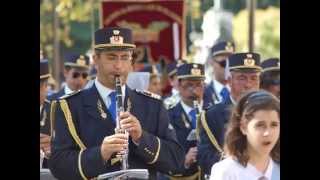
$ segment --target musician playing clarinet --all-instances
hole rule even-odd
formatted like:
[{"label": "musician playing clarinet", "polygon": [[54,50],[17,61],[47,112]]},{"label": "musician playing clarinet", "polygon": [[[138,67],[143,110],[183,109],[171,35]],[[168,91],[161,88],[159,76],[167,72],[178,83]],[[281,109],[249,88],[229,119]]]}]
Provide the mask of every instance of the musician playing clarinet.
[{"label": "musician playing clarinet", "polygon": [[[121,169],[121,159],[119,155],[129,150],[128,159],[129,169],[148,169],[149,173],[149,179],[156,179],[156,171],[168,174],[173,174],[178,173],[182,161],[184,161],[184,151],[177,141],[175,131],[169,125],[169,119],[168,114],[159,96],[153,94],[145,91],[131,90],[125,83],[129,72],[131,71],[133,62],[132,55],[135,46],[132,41],[132,33],[130,29],[114,27],[100,29],[95,32],[95,53],[93,57],[97,70],[97,77],[92,87],[74,93],[60,98],[56,109],[54,125],[55,127],[55,135],[52,140],[52,152],[49,164],[50,169],[55,177],[59,179],[92,179],[103,173],[117,171]],[[117,115],[115,79],[116,77],[120,78],[123,107],[124,111],[119,114],[120,124],[121,128],[126,130],[128,135],[121,133],[115,133]]]},{"label": "musician playing clarinet", "polygon": [[202,108],[203,104],[203,96],[205,84],[204,82],[205,76],[204,65],[196,63],[184,63],[177,68],[178,89],[181,99],[176,105],[169,106],[169,113],[170,121],[172,125],[176,131],[178,141],[182,144],[185,152],[186,153],[184,162],[180,162],[183,164],[183,172],[181,176],[176,177],[172,176],[171,179],[178,180],[196,180],[200,179],[200,174],[199,167],[197,163],[197,139],[190,139],[190,133],[195,132],[199,129],[197,122],[200,120],[197,116],[200,112]]}]

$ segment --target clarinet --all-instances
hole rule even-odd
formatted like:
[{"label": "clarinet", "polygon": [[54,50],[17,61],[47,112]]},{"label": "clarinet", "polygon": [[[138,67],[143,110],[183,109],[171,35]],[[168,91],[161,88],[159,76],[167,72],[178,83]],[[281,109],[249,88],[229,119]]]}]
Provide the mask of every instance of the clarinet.
[{"label": "clarinet", "polygon": [[196,100],[194,100],[193,103],[194,107],[196,110],[196,116],[198,122],[200,120],[201,110],[199,102]]},{"label": "clarinet", "polygon": [[197,102],[199,101],[195,99],[194,101],[193,99],[193,103],[195,110],[196,108],[196,117],[197,121],[196,126],[196,134],[197,140],[199,143],[200,139],[200,132],[199,132],[202,127],[201,125],[202,113],[202,107],[201,107],[199,102]]},{"label": "clarinet", "polygon": [[196,100],[194,100],[193,103],[195,110],[196,108],[197,116],[198,116],[200,112],[200,106],[198,101]]},{"label": "clarinet", "polygon": [[[128,132],[120,127],[120,112],[122,112],[124,111],[124,107],[122,101],[122,94],[121,85],[121,81],[119,76],[116,76],[115,78],[116,86],[115,84],[116,92],[116,114],[117,112],[116,124],[115,133],[122,133],[128,135]],[[129,151],[128,147],[125,151],[125,152],[123,155],[117,155],[118,157],[120,156],[120,158],[122,165],[122,170],[124,170],[128,169],[128,157]]]}]

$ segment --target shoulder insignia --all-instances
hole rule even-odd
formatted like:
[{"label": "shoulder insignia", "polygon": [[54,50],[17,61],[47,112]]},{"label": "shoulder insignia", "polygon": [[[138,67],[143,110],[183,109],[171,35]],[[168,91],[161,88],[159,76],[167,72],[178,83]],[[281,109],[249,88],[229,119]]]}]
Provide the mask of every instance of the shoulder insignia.
[{"label": "shoulder insignia", "polygon": [[161,96],[150,92],[145,90],[141,90],[135,89],[136,92],[143,95],[153,98],[159,100],[161,100]]},{"label": "shoulder insignia", "polygon": [[65,99],[79,93],[80,92],[82,91],[80,90],[76,91],[75,91],[69,94],[64,95],[59,98],[60,99]]},{"label": "shoulder insignia", "polygon": [[165,105],[167,109],[170,109],[176,106],[180,101],[180,96],[178,95],[173,95],[175,96],[171,96],[165,99],[164,102]]},{"label": "shoulder insignia", "polygon": [[180,101],[173,101],[171,102],[167,104],[166,103],[167,109],[171,109],[175,107]]},{"label": "shoulder insignia", "polygon": [[51,102],[47,99],[43,100],[47,103],[49,103]]}]

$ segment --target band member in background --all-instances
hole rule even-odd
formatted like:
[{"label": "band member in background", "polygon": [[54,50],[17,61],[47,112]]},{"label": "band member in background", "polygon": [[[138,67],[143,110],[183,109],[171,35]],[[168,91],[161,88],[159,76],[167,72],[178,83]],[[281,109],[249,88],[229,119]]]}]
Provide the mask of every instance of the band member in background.
[{"label": "band member in background", "polygon": [[280,59],[278,58],[269,58],[271,59],[267,59],[262,62],[261,65],[263,69],[261,75],[261,79],[260,88],[261,88],[272,93],[273,94],[277,97],[280,98]]},{"label": "band member in background", "polygon": [[205,89],[204,100],[204,107],[207,108],[210,106],[220,103],[224,103],[228,97],[230,93],[230,88],[227,82],[226,76],[225,74],[226,60],[230,55],[234,53],[235,49],[235,47],[234,43],[222,41],[214,45],[211,49],[211,55],[210,53],[211,58],[209,60],[213,70],[213,77],[211,82],[207,85]]},{"label": "band member in background", "polygon": [[[179,142],[183,145],[185,153],[186,153],[184,162],[183,162],[183,173],[180,175],[175,177],[171,177],[172,179],[193,180],[200,179],[200,174],[199,167],[197,163],[197,138],[192,139],[190,134],[192,131],[196,133],[197,116],[200,112],[203,96],[204,88],[205,86],[204,81],[205,77],[204,72],[204,65],[200,64],[192,63],[187,63],[182,65],[177,68],[178,88],[181,99],[178,104],[174,105],[173,107],[169,107],[169,111],[170,121],[176,132]],[[193,137],[196,137],[195,133]]]},{"label": "band member in background", "polygon": [[164,98],[164,103],[167,109],[168,108],[174,105],[175,105],[180,101],[180,97],[178,87],[177,69],[177,67],[187,62],[186,60],[178,59],[180,60],[169,63],[166,67],[166,71],[168,75],[168,79],[170,84],[172,88],[171,92],[168,96]]},{"label": "band member in background", "polygon": [[65,84],[60,91],[57,92],[48,97],[49,100],[56,100],[60,98],[62,96],[67,94],[71,94],[72,92],[80,90],[84,88],[87,83],[88,79],[87,80],[89,68],[89,57],[85,55],[81,55],[76,53],[70,53],[65,57],[64,70]]},{"label": "band member in background", "polygon": [[158,70],[156,66],[157,65],[147,65],[141,70],[139,71],[141,72],[145,72],[149,73],[149,84],[147,90],[148,91],[152,93],[156,94],[160,96],[162,95],[161,88],[161,75]]},{"label": "band member in background", "polygon": [[231,74],[228,79],[231,89],[230,95],[227,98],[225,103],[218,104],[209,108],[206,112],[205,117],[201,123],[202,128],[200,130],[200,142],[198,147],[199,153],[198,152],[199,163],[201,167],[205,174],[210,175],[210,172],[212,165],[220,160],[223,154],[223,150],[222,146],[224,142],[225,126],[228,121],[230,117],[231,111],[234,106],[239,99],[241,95],[249,91],[255,90],[259,90],[260,78],[260,74],[262,69],[260,65],[260,55],[256,53],[235,53],[228,58],[228,68]]},{"label": "band member in background", "polygon": [[50,76],[48,66],[48,61],[44,59],[43,59],[41,60],[40,61],[40,157],[42,158],[46,157],[45,158],[41,164],[42,168],[48,168],[47,165],[47,158],[49,158],[51,152],[50,143],[50,127],[51,129],[49,116],[50,108],[50,102],[46,99],[47,95],[47,91],[48,79]]}]

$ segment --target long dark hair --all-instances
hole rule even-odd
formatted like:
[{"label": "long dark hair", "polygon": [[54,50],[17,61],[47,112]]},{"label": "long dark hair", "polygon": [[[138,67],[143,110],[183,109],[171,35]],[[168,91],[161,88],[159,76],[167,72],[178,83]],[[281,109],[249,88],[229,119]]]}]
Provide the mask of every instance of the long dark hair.
[{"label": "long dark hair", "polygon": [[[244,136],[240,129],[241,119],[244,117],[248,122],[252,119],[255,112],[259,110],[275,110],[278,114],[280,119],[280,100],[269,92],[262,90],[257,91],[252,91],[242,96],[233,111],[228,126],[226,134],[225,145],[225,149],[228,154],[234,157],[236,157],[239,162],[244,166],[246,166],[249,159],[249,155],[247,149],[247,139],[245,135]],[[272,159],[278,163],[280,163],[280,138],[279,138],[272,150],[270,154]]]}]

